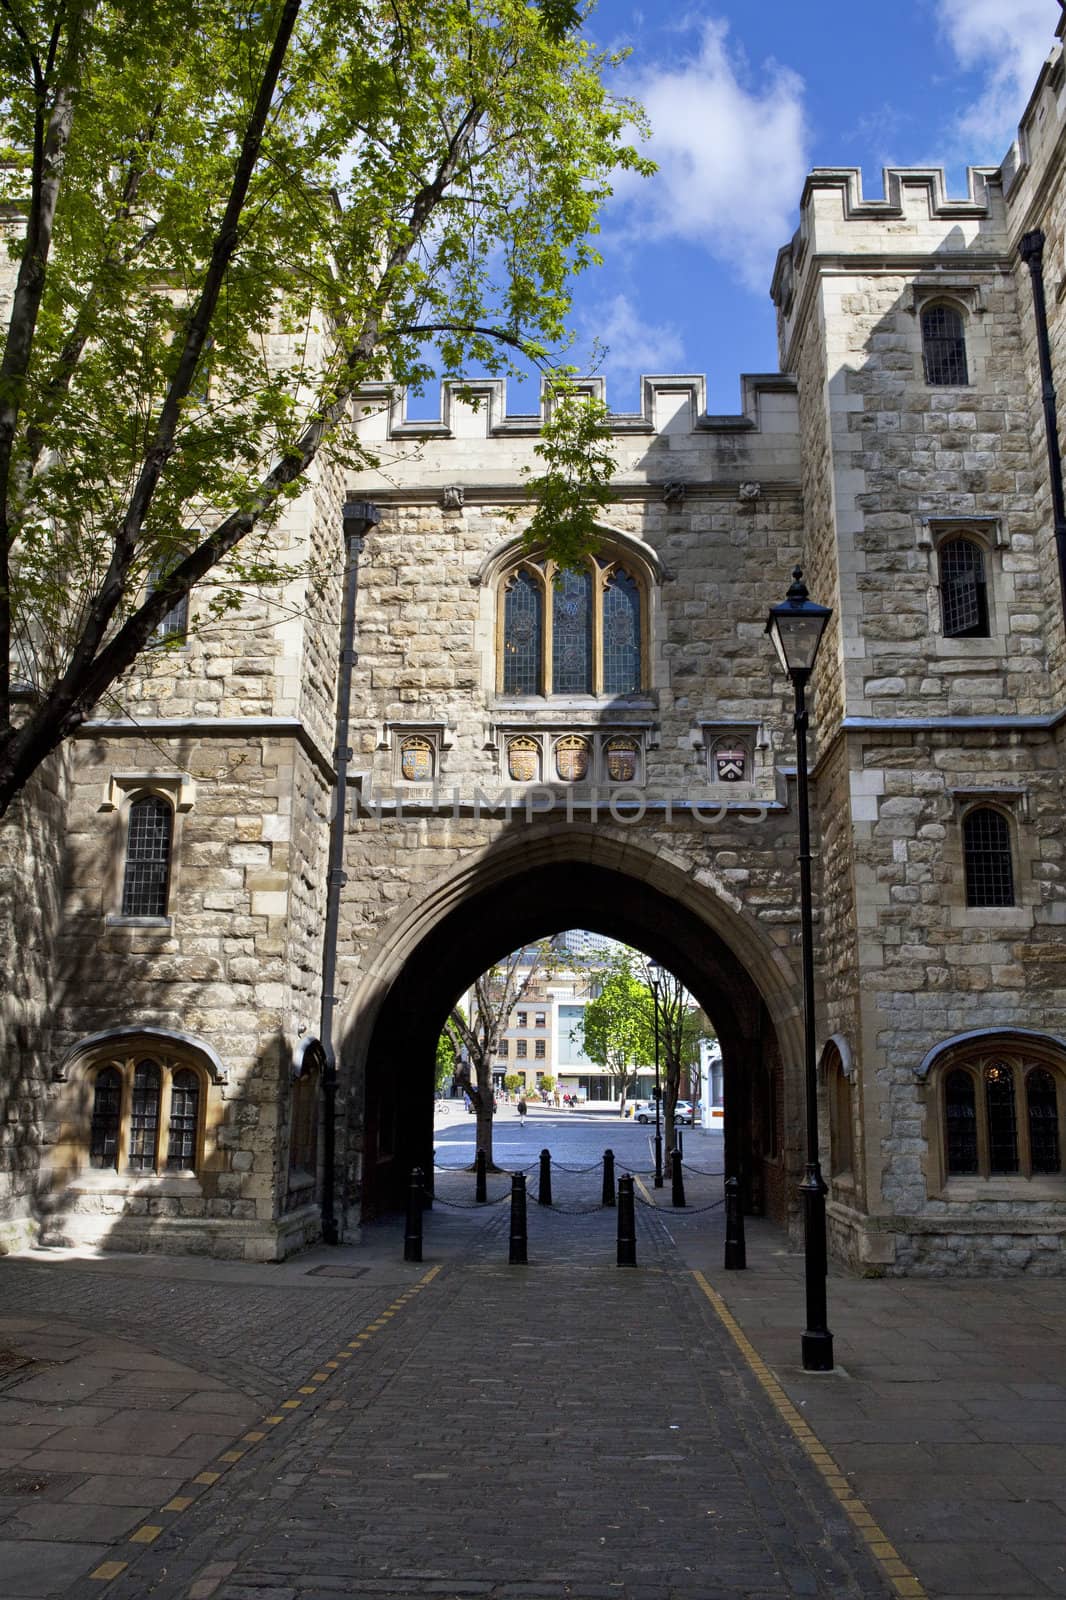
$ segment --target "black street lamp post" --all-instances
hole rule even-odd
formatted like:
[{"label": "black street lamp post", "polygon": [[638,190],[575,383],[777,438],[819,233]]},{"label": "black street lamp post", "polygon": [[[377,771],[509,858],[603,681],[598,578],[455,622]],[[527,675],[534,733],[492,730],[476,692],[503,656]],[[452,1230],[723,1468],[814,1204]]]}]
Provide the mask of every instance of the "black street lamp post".
[{"label": "black street lamp post", "polygon": [[660,1051],[659,1042],[659,996],[662,968],[658,962],[649,961],[648,968],[653,997],[654,1021],[654,1055],[655,1085],[654,1090],[656,1115],[655,1128],[655,1164],[654,1187],[663,1188],[663,1180],[661,1121]]},{"label": "black street lamp post", "polygon": [[833,1337],[827,1325],[827,1294],[826,1187],[820,1167],[815,1030],[812,892],[807,747],[808,717],[805,694],[831,610],[810,600],[800,567],[796,567],[785,601],[770,608],[766,630],[794,687],[798,810],[804,1031],[804,1061],[806,1116],[806,1172],[800,1188],[804,1205],[805,1241],[806,1328],[801,1341],[803,1369],[810,1371],[833,1371]]}]

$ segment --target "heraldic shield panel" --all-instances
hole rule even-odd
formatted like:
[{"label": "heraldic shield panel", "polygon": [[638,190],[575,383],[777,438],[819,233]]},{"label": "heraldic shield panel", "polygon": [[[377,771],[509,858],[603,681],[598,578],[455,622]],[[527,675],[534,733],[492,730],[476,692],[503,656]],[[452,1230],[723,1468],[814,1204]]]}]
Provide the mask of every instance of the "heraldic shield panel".
[{"label": "heraldic shield panel", "polygon": [[413,737],[404,740],[401,747],[401,773],[404,780],[410,782],[427,782],[432,780],[434,773],[434,748],[432,742],[424,738]]},{"label": "heraldic shield panel", "polygon": [[509,777],[513,782],[526,783],[538,781],[540,777],[541,752],[539,742],[532,738],[519,737],[509,741],[507,747],[507,760]]},{"label": "heraldic shield panel", "polygon": [[590,764],[590,746],[588,740],[576,735],[569,735],[558,740],[555,746],[555,767],[558,778],[564,782],[582,782],[588,775]]},{"label": "heraldic shield panel", "polygon": [[639,751],[637,741],[630,738],[621,737],[608,740],[604,746],[608,779],[612,782],[622,784],[631,784],[637,781],[639,769]]}]

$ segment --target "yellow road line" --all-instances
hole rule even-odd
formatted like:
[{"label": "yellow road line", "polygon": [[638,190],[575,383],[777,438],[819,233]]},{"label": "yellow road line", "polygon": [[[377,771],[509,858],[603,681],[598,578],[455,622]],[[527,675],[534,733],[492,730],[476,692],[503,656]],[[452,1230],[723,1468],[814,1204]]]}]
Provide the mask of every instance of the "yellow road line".
[{"label": "yellow road line", "polygon": [[787,1395],[729,1310],[725,1302],[698,1269],[692,1275],[770,1400],[863,1539],[871,1555],[878,1563],[900,1600],[928,1600],[924,1587],[902,1559],[863,1502],[853,1491],[844,1473]]}]

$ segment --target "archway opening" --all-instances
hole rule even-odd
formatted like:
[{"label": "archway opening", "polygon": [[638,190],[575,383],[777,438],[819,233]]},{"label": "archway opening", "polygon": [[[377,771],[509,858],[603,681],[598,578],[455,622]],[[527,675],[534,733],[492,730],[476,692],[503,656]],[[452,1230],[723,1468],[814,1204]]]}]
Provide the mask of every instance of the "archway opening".
[{"label": "archway opening", "polygon": [[748,969],[724,938],[690,905],[644,878],[594,861],[568,860],[532,864],[470,891],[451,905],[410,949],[361,1038],[359,1015],[354,1016],[345,1054],[350,1067],[348,1170],[355,1178],[350,1199],[365,1219],[403,1206],[412,1167],[433,1165],[433,1091],[437,1040],[449,1010],[475,977],[513,950],[576,925],[642,951],[677,976],[715,1026],[722,1053],[726,1170],[740,1177],[747,1210],[785,1221],[798,1155],[784,1137],[786,1088],[777,1034],[766,1000]]}]

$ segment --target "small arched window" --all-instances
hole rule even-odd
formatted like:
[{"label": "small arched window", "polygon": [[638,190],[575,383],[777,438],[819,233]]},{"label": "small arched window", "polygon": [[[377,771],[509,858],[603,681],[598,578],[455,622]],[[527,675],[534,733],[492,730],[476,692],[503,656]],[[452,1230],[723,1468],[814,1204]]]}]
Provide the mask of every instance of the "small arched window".
[{"label": "small arched window", "polygon": [[89,1165],[98,1168],[110,1168],[131,1175],[197,1172],[201,1167],[204,1136],[203,1110],[206,1079],[202,1072],[168,1053],[144,1054],[134,1048],[109,1052],[93,1071],[91,1127],[89,1133]]},{"label": "small arched window", "polygon": [[109,1067],[101,1070],[96,1076],[93,1088],[93,1101],[90,1140],[90,1165],[97,1168],[116,1168],[121,1116],[122,1076],[117,1068]]},{"label": "small arched window", "polygon": [[167,1170],[188,1171],[195,1170],[199,1127],[200,1081],[198,1074],[190,1069],[184,1068],[172,1073],[171,1088],[167,1162]]},{"label": "small arched window", "polygon": [[927,384],[939,386],[956,386],[969,384],[963,317],[959,311],[949,305],[937,304],[926,308],[921,315],[921,332],[925,380]]},{"label": "small arched window", "polygon": [[130,1120],[128,1165],[131,1171],[155,1171],[157,1163],[157,1145],[160,1115],[161,1077],[159,1066],[153,1060],[142,1060],[137,1063],[134,1072]]},{"label": "small arched window", "polygon": [[945,637],[989,637],[989,606],[984,553],[980,545],[970,538],[960,537],[943,541],[938,551],[942,630]]},{"label": "small arched window", "polygon": [[851,1083],[845,1072],[838,1047],[831,1043],[826,1049],[825,1062],[830,1134],[830,1168],[832,1176],[837,1177],[852,1173],[854,1165],[854,1134]]},{"label": "small arched window", "polygon": [[946,1176],[1019,1177],[1026,1178],[1061,1173],[1062,1118],[1066,1080],[1059,1071],[1015,1052],[982,1053],[979,1045],[970,1048],[962,1062],[944,1073],[942,1088],[944,1159]]},{"label": "small arched window", "polygon": [[173,826],[173,812],[169,802],[153,794],[136,799],[129,805],[126,856],[121,915],[129,917],[164,917],[167,913]]},{"label": "small arched window", "polygon": [[1013,906],[1015,902],[1010,831],[1010,825],[1003,813],[991,807],[977,807],[967,813],[963,821],[963,848],[967,907]]},{"label": "small arched window", "polygon": [[501,587],[497,687],[503,695],[626,695],[639,693],[646,683],[646,587],[637,575],[607,558],[591,557],[572,569],[561,569],[549,560],[526,558],[503,577]]}]

